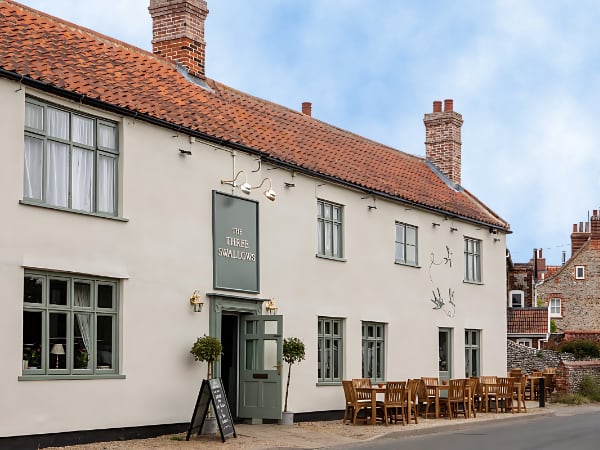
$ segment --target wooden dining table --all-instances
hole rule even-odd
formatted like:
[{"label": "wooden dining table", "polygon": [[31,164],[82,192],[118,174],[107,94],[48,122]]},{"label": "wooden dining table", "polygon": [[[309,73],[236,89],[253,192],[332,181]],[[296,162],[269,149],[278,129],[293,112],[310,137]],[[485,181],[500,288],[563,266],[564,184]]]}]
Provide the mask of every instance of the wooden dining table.
[{"label": "wooden dining table", "polygon": [[376,410],[377,394],[385,393],[385,385],[380,386],[378,385],[374,385],[370,387],[356,387],[357,392],[369,393],[371,400],[371,413],[370,424],[376,425]]},{"label": "wooden dining table", "polygon": [[530,388],[530,395],[529,400],[533,400],[536,399],[535,395],[536,389],[539,385],[540,378],[541,379],[545,377],[541,376],[528,376],[528,381]]}]

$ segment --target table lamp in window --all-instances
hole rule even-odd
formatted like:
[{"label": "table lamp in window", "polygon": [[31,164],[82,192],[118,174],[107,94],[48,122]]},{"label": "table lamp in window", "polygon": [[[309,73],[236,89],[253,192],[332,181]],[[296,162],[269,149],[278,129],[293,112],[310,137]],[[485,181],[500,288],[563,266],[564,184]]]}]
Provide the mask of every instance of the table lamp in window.
[{"label": "table lamp in window", "polygon": [[57,343],[52,346],[50,353],[54,355],[56,355],[56,367],[58,370],[59,366],[59,355],[63,355],[65,354],[65,350],[63,345],[59,343]]}]

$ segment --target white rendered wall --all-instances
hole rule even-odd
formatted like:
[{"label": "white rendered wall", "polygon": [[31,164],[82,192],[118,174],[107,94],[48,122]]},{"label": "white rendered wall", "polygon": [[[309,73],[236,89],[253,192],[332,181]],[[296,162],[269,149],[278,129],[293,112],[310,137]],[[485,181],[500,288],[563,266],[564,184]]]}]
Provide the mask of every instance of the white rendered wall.
[{"label": "white rendered wall", "polygon": [[[386,380],[438,375],[438,327],[453,328],[453,377],[464,377],[464,328],[482,329],[482,374],[502,375],[506,368],[505,269],[505,235],[491,235],[489,229],[411,207],[378,199],[376,210],[368,211],[372,201],[361,193],[315,179],[263,164],[260,173],[255,157],[238,152],[234,159],[230,152],[145,123],[100,112],[31,90],[26,93],[120,122],[120,215],[126,222],[20,204],[22,197],[24,90],[17,91],[19,84],[0,79],[0,132],[3,137],[3,162],[0,166],[0,284],[3,288],[0,339],[9,345],[0,364],[0,382],[5,394],[0,414],[0,436],[188,422],[206,366],[193,361],[188,349],[197,336],[210,333],[208,308],[202,313],[193,313],[188,300],[193,291],[216,292],[212,285],[212,189],[230,193],[232,189],[219,183],[237,170],[245,169],[253,186],[268,175],[278,196],[276,202],[269,202],[258,189],[249,197],[260,201],[260,298],[274,297],[284,318],[284,336],[299,336],[307,346],[307,359],[293,368],[289,407],[295,412],[343,409],[342,386],[317,386],[317,316],[344,317],[344,378],[361,377],[361,321],[386,322]],[[120,369],[123,379],[30,381],[21,379],[23,269],[37,268],[120,278]],[[345,262],[316,258],[316,198],[344,204]],[[419,268],[394,265],[395,220],[408,223],[419,228]],[[483,283],[478,285],[463,283],[463,236],[482,239]],[[450,286],[455,292],[455,316],[432,308],[432,291],[437,286],[444,294]],[[452,251],[451,264],[430,265],[447,257],[446,246]],[[180,156],[179,148],[193,151],[191,156]],[[295,188],[285,188],[283,182],[294,182]]]}]

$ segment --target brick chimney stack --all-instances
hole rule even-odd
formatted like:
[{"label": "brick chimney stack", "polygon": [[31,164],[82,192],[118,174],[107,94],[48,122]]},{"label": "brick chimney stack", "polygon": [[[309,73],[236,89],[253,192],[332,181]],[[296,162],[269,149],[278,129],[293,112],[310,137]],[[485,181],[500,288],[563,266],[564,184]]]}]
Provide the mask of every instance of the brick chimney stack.
[{"label": "brick chimney stack", "polygon": [[153,23],[153,53],[167,58],[174,62],[178,62],[185,66],[190,74],[201,79],[205,79],[205,53],[204,26],[208,11],[206,0],[150,0],[149,10]]},{"label": "brick chimney stack", "polygon": [[[578,224],[573,224],[573,230],[571,236],[571,256],[573,256],[587,241],[590,238],[591,234],[589,231],[589,224],[585,222],[585,228],[583,221]],[[600,219],[600,217],[597,218]]]},{"label": "brick chimney stack", "polygon": [[444,102],[444,109],[442,112],[442,101],[433,101],[433,112],[424,116],[424,122],[426,130],[426,137],[425,141],[426,149],[426,158],[440,170],[445,175],[452,181],[457,184],[461,184],[461,129],[463,122],[462,115],[453,110],[453,99],[446,99]]},{"label": "brick chimney stack", "polygon": [[312,114],[312,103],[310,102],[303,102],[302,105],[302,113],[306,115],[311,116]]}]

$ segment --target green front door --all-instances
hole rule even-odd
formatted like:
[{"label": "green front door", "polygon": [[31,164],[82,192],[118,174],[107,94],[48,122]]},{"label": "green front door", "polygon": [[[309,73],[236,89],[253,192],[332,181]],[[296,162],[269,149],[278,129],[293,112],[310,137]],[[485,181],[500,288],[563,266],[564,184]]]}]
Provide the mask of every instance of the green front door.
[{"label": "green front door", "polygon": [[238,416],[242,418],[263,419],[280,419],[282,408],[282,334],[283,316],[265,315],[242,315],[240,326],[240,367],[239,390],[239,405]]}]

